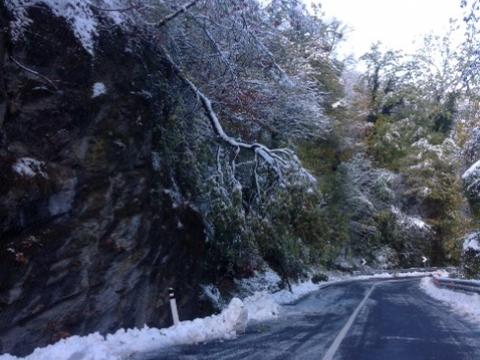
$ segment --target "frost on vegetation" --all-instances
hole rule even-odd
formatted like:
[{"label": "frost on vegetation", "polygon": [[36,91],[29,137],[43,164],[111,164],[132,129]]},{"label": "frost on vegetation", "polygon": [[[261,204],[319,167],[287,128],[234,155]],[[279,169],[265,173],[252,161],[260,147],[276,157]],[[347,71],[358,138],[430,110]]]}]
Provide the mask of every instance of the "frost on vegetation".
[{"label": "frost on vegetation", "polygon": [[377,250],[373,254],[376,262],[376,266],[381,269],[386,269],[393,268],[398,265],[398,261],[396,258],[396,252],[391,248],[387,246],[385,246]]},{"label": "frost on vegetation", "polygon": [[258,291],[266,291],[273,292],[279,290],[279,284],[281,283],[281,279],[279,275],[271,269],[267,267],[266,271],[260,272],[261,271],[256,271],[254,276],[235,281],[239,294],[244,295],[250,295]]},{"label": "frost on vegetation", "polygon": [[[417,159],[422,159],[428,154],[434,154],[438,159],[450,164],[457,159],[460,152],[460,150],[453,140],[449,138],[445,139],[442,144],[436,145],[432,145],[427,139],[423,138],[412,144],[412,147],[418,150]],[[428,167],[428,163],[424,167]],[[426,162],[428,162],[427,158]]]},{"label": "frost on vegetation", "polygon": [[96,82],[92,87],[92,98],[95,98],[101,95],[103,95],[107,93],[107,90],[105,84],[101,82]]},{"label": "frost on vegetation", "polygon": [[423,230],[430,231],[431,227],[421,219],[417,217],[413,216],[410,216],[402,212],[401,210],[394,206],[391,206],[391,211],[394,216],[399,224],[404,226],[408,228],[415,228]]},{"label": "frost on vegetation", "polygon": [[41,176],[45,178],[48,177],[44,170],[45,164],[44,162],[31,158],[27,157],[23,157],[18,159],[12,166],[13,171],[20,176],[25,177],[30,177]]},{"label": "frost on vegetation", "polygon": [[433,283],[431,278],[424,278],[421,282],[421,287],[429,296],[446,303],[456,312],[467,317],[475,322],[480,323],[480,295],[476,294],[467,294],[450,290],[437,288]]},{"label": "frost on vegetation", "polygon": [[[28,8],[32,6],[47,6],[56,16],[63,17],[70,25],[76,37],[81,43],[86,51],[93,55],[95,39],[97,35],[98,25],[98,19],[93,10],[100,8],[111,9],[117,9],[122,7],[123,0],[103,0],[97,1],[85,0],[81,1],[65,0],[13,0],[6,3],[9,9],[13,14],[14,20],[12,24],[14,40],[18,40],[31,22],[28,16]],[[113,23],[118,24],[124,20],[121,12],[115,11],[105,11],[101,13],[102,17],[108,17]]]}]

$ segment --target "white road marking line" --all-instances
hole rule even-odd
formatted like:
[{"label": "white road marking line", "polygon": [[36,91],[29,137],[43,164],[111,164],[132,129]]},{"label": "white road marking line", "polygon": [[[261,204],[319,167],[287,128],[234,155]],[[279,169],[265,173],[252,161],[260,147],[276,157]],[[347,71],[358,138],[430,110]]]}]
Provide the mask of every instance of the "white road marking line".
[{"label": "white road marking line", "polygon": [[377,284],[373,284],[365,296],[357,307],[341,330],[337,335],[335,339],[322,359],[323,360],[332,360],[342,342],[353,324],[360,311],[363,307],[374,290]]}]

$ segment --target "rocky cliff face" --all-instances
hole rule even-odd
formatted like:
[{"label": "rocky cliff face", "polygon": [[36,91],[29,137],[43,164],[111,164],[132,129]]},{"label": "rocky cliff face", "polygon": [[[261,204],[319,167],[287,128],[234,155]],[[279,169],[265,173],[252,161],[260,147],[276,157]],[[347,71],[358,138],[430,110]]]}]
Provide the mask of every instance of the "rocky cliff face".
[{"label": "rocky cliff face", "polygon": [[477,127],[472,129],[470,136],[465,145],[463,153],[465,164],[467,169],[462,176],[465,194],[469,201],[473,219],[472,223],[472,232],[463,238],[462,266],[464,275],[468,278],[478,278],[480,275],[480,249],[479,242],[480,234],[478,221],[479,217],[480,191],[480,128]]},{"label": "rocky cliff face", "polygon": [[465,192],[472,205],[477,206],[480,201],[480,128],[474,128],[468,140],[465,145],[464,152],[464,157],[465,163],[468,169],[462,176],[463,179]]},{"label": "rocky cliff face", "polygon": [[404,177],[400,174],[384,169],[376,168],[364,153],[360,152],[339,167],[346,175],[345,197],[346,201],[345,213],[349,220],[349,241],[347,245],[358,262],[360,258],[364,258],[370,266],[377,268],[388,268],[418,266],[423,255],[430,253],[433,234],[432,228],[423,221],[419,214],[421,209],[416,198],[412,198],[408,193],[409,188]]},{"label": "rocky cliff face", "polygon": [[[95,331],[106,332],[122,327],[150,325],[161,326],[170,322],[166,288],[175,286],[179,295],[179,305],[183,319],[209,311],[207,304],[198,303],[201,282],[204,278],[205,228],[199,212],[190,201],[192,195],[186,178],[190,175],[179,171],[165,153],[175,127],[183,121],[195,122],[195,114],[187,113],[178,101],[178,95],[183,90],[160,55],[140,40],[128,41],[121,31],[99,31],[95,57],[86,51],[64,18],[56,16],[45,6],[28,7],[29,23],[21,40],[11,46],[7,11],[1,4],[0,62],[0,188],[0,351],[21,355],[65,336]],[[195,154],[182,153],[182,144],[177,144],[182,161],[194,161]]]}]

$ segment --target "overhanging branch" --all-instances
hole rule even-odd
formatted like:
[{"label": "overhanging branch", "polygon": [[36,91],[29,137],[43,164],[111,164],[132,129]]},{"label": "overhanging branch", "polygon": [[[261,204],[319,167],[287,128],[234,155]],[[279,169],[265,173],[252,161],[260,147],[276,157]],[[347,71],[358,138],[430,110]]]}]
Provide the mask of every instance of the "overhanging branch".
[{"label": "overhanging branch", "polygon": [[173,19],[182,13],[187,11],[187,10],[195,5],[198,1],[199,0],[194,0],[189,3],[181,7],[181,8],[174,12],[166,16],[158,22],[155,26],[157,27],[161,27],[171,20]]},{"label": "overhanging branch", "polygon": [[165,48],[162,48],[164,55],[175,73],[190,89],[195,95],[200,102],[209,121],[216,135],[224,142],[237,149],[243,149],[251,151],[255,154],[256,159],[260,158],[274,170],[280,178],[283,178],[284,173],[295,168],[300,171],[301,175],[311,181],[315,181],[314,177],[301,167],[301,165],[294,153],[289,149],[270,149],[263,144],[255,143],[246,143],[238,140],[226,134],[214,109],[210,100],[193,82],[189,80],[183,72],[170,56]]}]

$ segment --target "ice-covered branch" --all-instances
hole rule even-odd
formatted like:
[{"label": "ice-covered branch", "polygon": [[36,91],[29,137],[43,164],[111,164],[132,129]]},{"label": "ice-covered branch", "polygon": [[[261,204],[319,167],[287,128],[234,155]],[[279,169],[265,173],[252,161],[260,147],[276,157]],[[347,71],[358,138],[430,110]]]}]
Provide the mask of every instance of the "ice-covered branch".
[{"label": "ice-covered branch", "polygon": [[291,150],[287,149],[270,149],[263,144],[255,143],[246,143],[238,140],[226,134],[215,111],[209,98],[191,81],[187,77],[170,56],[167,51],[163,48],[166,58],[177,76],[186,84],[195,95],[200,102],[209,121],[216,135],[224,142],[237,149],[243,149],[251,151],[259,158],[261,159],[276,172],[281,179],[285,172],[294,168],[300,171],[310,181],[314,180],[300,165],[299,161]]},{"label": "ice-covered branch", "polygon": [[161,27],[171,20],[173,19],[182,13],[187,11],[187,10],[195,5],[199,1],[197,0],[193,0],[176,11],[166,16],[162,19],[156,24],[156,27]]},{"label": "ice-covered branch", "polygon": [[201,23],[190,11],[186,11],[186,13],[198,26],[202,28],[203,31],[210,43],[217,53],[222,63],[223,63],[230,74],[233,81],[237,89],[239,88],[238,79],[235,71],[231,62],[226,59],[220,47],[216,41],[213,36],[207,28],[206,25]]},{"label": "ice-covered branch", "polygon": [[293,83],[288,75],[284,69],[276,62],[275,57],[273,54],[253,32],[249,29],[247,29],[247,31],[250,36],[257,45],[262,52],[267,55],[272,63],[273,66],[281,76],[281,80],[286,84],[293,87]]}]

